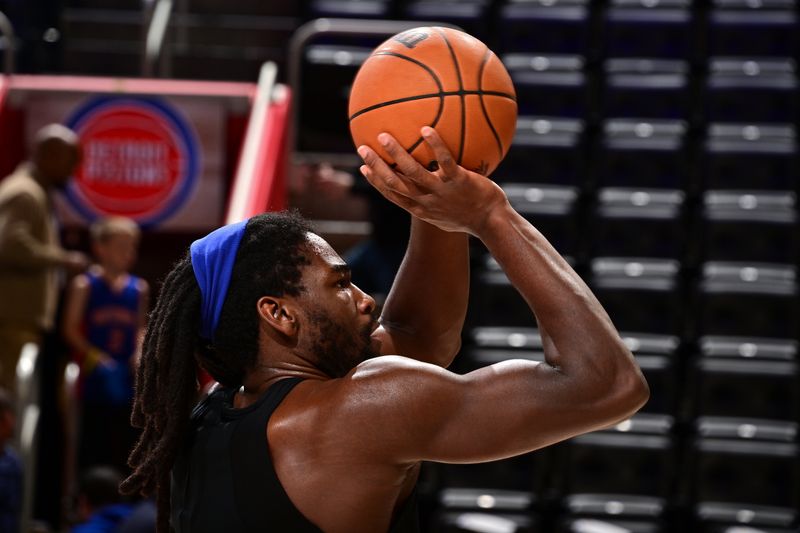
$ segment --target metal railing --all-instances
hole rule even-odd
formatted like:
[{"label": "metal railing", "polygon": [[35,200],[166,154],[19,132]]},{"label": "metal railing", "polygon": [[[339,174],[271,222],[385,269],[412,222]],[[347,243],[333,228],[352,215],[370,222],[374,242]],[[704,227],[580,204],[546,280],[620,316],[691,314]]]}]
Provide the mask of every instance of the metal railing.
[{"label": "metal railing", "polygon": [[285,187],[280,181],[285,171],[286,126],[291,99],[291,94],[285,85],[276,84],[277,66],[271,62],[266,62],[262,66],[234,181],[226,214],[225,224],[234,223],[261,212],[265,209],[281,209],[285,207]]},{"label": "metal railing", "polygon": [[147,77],[161,76],[165,75],[166,62],[165,43],[166,34],[169,27],[173,12],[173,0],[156,0],[145,6],[144,44],[142,58],[142,76]]},{"label": "metal railing", "polygon": [[62,515],[67,518],[74,511],[73,506],[78,494],[78,457],[80,418],[80,401],[78,387],[80,376],[80,366],[72,360],[66,365],[62,378],[62,384],[61,413],[64,431],[64,461],[62,491]]},{"label": "metal railing", "polygon": [[21,531],[28,531],[33,518],[38,446],[39,442],[40,395],[39,386],[40,381],[39,370],[39,364],[40,346],[34,343],[27,343],[21,348],[20,356],[16,369],[16,381],[18,432],[19,453],[24,467],[23,481],[23,493],[20,517]]}]

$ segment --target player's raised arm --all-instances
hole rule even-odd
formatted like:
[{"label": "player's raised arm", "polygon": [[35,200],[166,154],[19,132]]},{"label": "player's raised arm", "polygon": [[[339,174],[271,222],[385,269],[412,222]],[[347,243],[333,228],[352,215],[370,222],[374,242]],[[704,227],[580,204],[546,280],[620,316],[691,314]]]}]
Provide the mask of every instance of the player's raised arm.
[{"label": "player's raised arm", "polygon": [[[469,267],[468,234],[460,232],[447,232],[412,216],[411,232],[407,251],[381,313],[381,328],[376,333],[381,345],[381,354],[398,354],[445,367],[449,366],[460,348],[461,334],[466,313],[469,287]],[[397,163],[394,171],[405,175],[423,188],[425,180],[439,180],[438,176],[428,171],[395,144],[385,146]]]},{"label": "player's raised arm", "polygon": [[[648,388],[633,357],[624,345],[605,311],[585,284],[538,230],[512,209],[501,188],[484,177],[457,166],[436,133],[428,127],[422,133],[435,152],[443,170],[442,179],[393,173],[371,150],[360,150],[365,159],[364,174],[386,197],[419,218],[448,231],[464,231],[481,239],[527,302],[545,332],[545,365],[521,361],[508,361],[461,376],[422,365],[415,368],[401,362],[374,361],[375,371],[364,374],[363,387],[383,389],[395,413],[384,412],[384,416],[400,421],[391,453],[404,460],[481,461],[514,455],[614,423],[631,415],[648,399]],[[407,380],[414,393],[399,385]],[[416,413],[415,417],[402,416],[403,411]]]}]

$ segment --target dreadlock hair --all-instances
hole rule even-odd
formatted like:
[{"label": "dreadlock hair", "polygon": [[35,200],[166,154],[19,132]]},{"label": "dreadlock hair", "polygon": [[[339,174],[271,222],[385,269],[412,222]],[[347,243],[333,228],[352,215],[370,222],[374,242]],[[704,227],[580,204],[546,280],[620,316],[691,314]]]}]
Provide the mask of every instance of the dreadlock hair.
[{"label": "dreadlock hair", "polygon": [[289,212],[264,214],[249,219],[237,253],[229,287],[212,345],[199,336],[201,296],[189,255],[177,263],[163,283],[157,303],[150,316],[136,379],[136,386],[131,423],[143,431],[128,460],[132,473],[120,486],[122,493],[149,496],[155,492],[158,511],[157,528],[158,533],[169,531],[170,500],[170,473],[175,460],[185,442],[191,410],[198,396],[197,364],[225,387],[239,387],[248,371],[256,365],[258,353],[258,319],[256,304],[260,296],[298,296],[304,289],[301,283],[302,267],[311,263],[305,253],[309,227],[298,214]]}]

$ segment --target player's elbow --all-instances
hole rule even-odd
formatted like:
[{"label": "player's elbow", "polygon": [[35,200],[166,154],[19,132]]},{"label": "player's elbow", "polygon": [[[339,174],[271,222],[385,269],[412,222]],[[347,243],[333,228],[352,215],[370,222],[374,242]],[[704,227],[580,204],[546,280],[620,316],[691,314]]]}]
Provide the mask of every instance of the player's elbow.
[{"label": "player's elbow", "polygon": [[637,365],[632,364],[628,368],[619,371],[609,391],[609,395],[614,406],[615,418],[620,420],[629,418],[646,404],[650,396],[649,386]]}]

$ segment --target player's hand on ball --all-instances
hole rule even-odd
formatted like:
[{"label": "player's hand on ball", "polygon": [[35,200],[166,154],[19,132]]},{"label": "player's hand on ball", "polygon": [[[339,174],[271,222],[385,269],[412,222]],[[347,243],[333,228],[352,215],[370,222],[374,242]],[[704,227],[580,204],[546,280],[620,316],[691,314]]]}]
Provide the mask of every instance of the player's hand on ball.
[{"label": "player's hand on ball", "polygon": [[420,165],[390,134],[383,133],[378,136],[378,141],[397,164],[392,169],[375,151],[364,145],[357,149],[365,163],[360,169],[365,178],[384,196],[413,215],[446,231],[461,231],[476,235],[493,210],[506,204],[507,200],[502,189],[489,179],[456,164],[452,155],[435,130],[425,126],[421,131],[423,138],[435,154],[440,169],[432,172]]}]

